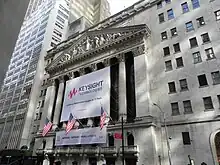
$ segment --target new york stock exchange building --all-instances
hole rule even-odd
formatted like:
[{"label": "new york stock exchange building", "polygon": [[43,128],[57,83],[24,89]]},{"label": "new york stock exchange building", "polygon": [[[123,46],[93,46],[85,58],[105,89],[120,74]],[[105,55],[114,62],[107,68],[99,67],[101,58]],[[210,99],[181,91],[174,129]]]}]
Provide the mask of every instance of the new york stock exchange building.
[{"label": "new york stock exchange building", "polygon": [[[175,12],[176,21],[167,19],[165,14],[163,22],[159,14],[170,9],[166,6],[158,9],[158,1],[140,1],[132,6],[90,28],[83,32],[78,34],[59,44],[48,52],[44,59],[46,64],[45,69],[46,94],[39,129],[35,137],[33,153],[40,158],[40,164],[47,165],[52,164],[73,165],[137,165],[179,165],[208,163],[210,165],[218,165],[219,147],[219,114],[217,94],[220,90],[219,86],[210,84],[209,88],[199,88],[197,76],[203,74],[192,61],[192,55],[193,51],[188,44],[188,37],[185,33],[185,24],[188,20],[181,13]],[[209,75],[219,65],[213,58],[209,61],[205,60],[199,64],[204,66],[209,62],[213,68],[202,67]],[[45,119],[53,124],[46,136],[41,136],[45,125]],[[67,124],[71,116],[76,122],[70,132],[66,133]],[[204,13],[203,8],[196,9],[197,14],[191,14],[193,20]],[[201,30],[209,29],[210,36],[215,26],[206,24]],[[198,47],[202,53],[206,48]],[[102,122],[103,114],[105,118],[104,126]],[[191,34],[197,33],[197,27]],[[213,49],[215,50],[215,41],[213,40]],[[210,5],[205,2],[199,5]],[[181,18],[186,21],[177,21]],[[212,96],[212,107],[210,102]],[[216,52],[216,56],[220,55]]]}]

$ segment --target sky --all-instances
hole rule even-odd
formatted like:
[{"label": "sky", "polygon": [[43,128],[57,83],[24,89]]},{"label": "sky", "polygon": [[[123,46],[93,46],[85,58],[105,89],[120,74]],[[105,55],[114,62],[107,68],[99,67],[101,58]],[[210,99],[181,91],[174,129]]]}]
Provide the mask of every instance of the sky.
[{"label": "sky", "polygon": [[111,15],[112,15],[124,9],[125,8],[129,7],[130,6],[136,2],[140,0],[108,0],[110,4]]}]

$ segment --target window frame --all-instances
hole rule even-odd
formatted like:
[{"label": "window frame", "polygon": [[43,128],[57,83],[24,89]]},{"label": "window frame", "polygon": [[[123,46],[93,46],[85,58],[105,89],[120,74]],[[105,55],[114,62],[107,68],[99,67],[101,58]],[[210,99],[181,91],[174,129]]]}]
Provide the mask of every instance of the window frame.
[{"label": "window frame", "polygon": [[[199,83],[199,87],[205,87],[209,85],[208,82],[207,77],[206,79],[206,74],[200,74],[202,75],[198,75],[197,78]],[[207,82],[203,84],[201,79],[199,78],[205,78],[204,81],[205,82]]]},{"label": "window frame", "polygon": [[196,19],[197,25],[198,29],[199,28],[205,25],[205,21],[203,16],[200,17]]},{"label": "window frame", "polygon": [[167,31],[165,31],[161,33],[161,40],[164,41],[162,40],[167,40],[168,38]]},{"label": "window frame", "polygon": [[[165,67],[166,71],[170,71],[173,70],[172,61],[170,60],[166,61],[165,62]],[[167,65],[167,64],[171,64],[172,65]]]},{"label": "window frame", "polygon": [[[202,61],[202,59],[200,51],[199,51],[192,53],[192,54],[194,62],[194,64],[201,63]],[[195,57],[195,55],[198,55],[199,53],[199,56]],[[196,62],[195,59],[198,59]]]},{"label": "window frame", "polygon": [[189,90],[188,87],[187,79],[180,79],[179,81],[180,87],[180,91],[185,91]]},{"label": "window frame", "polygon": [[181,52],[180,44],[178,43],[174,44],[173,43],[174,52],[177,53]]},{"label": "window frame", "polygon": [[208,33],[205,33],[201,34],[201,37],[204,45],[205,44],[211,42],[211,40]]},{"label": "window frame", "polygon": [[193,9],[199,8],[200,7],[200,3],[199,0],[191,0]]},{"label": "window frame", "polygon": [[171,29],[170,30],[172,38],[173,37],[177,36],[178,35],[177,28],[175,27]]},{"label": "window frame", "polygon": [[176,89],[175,81],[171,81],[173,82],[168,82],[169,94],[176,93],[177,92]]},{"label": "window frame", "polygon": [[215,85],[220,84],[220,72],[218,71],[214,71],[216,72],[211,72],[211,76],[213,81],[213,85]]},{"label": "window frame", "polygon": [[[186,28],[186,32],[189,32],[194,30],[194,26],[192,21],[188,21],[190,22],[185,23]],[[187,26],[190,24],[192,26]],[[189,29],[189,27],[190,27],[190,28]]]},{"label": "window frame", "polygon": [[181,4],[183,14],[189,12],[189,7],[187,2],[185,2]]},{"label": "window frame", "polygon": [[183,103],[184,110],[184,114],[189,114],[193,113],[192,107],[191,100],[184,100]]},{"label": "window frame", "polygon": [[[207,60],[215,59],[216,58],[215,55],[214,51],[212,47],[205,49],[206,57],[207,55]],[[210,51],[211,49],[211,53]]]},{"label": "window frame", "polygon": [[[164,13],[160,13],[159,15],[158,13],[159,23],[161,23],[165,22],[165,20]],[[162,18],[162,19],[161,20],[161,18]]]},{"label": "window frame", "polygon": [[168,21],[169,20],[174,19],[175,18],[173,9],[171,9],[167,10]]},{"label": "window frame", "polygon": [[196,37],[191,38],[189,39],[190,47],[191,48],[199,47],[198,46],[198,42]]},{"label": "window frame", "polygon": [[[203,97],[203,101],[205,110],[210,110],[214,109],[214,108],[211,96],[206,96],[208,97]],[[209,103],[206,102],[208,99]]]},{"label": "window frame", "polygon": [[[185,66],[184,65],[183,58],[182,57],[178,57],[177,59],[176,57],[176,64],[177,68],[181,68]],[[182,65],[179,65],[180,64]]]},{"label": "window frame", "polygon": [[[171,104],[172,116],[175,116],[180,115],[179,107],[178,102],[172,102]],[[175,106],[177,107],[174,107]],[[174,114],[174,112],[175,112],[175,113]]]}]

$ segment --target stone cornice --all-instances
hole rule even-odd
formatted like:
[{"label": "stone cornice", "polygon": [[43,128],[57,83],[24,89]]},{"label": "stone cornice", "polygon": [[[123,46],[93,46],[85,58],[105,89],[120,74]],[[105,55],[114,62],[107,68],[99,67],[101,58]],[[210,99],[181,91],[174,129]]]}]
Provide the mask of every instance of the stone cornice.
[{"label": "stone cornice", "polygon": [[[62,57],[62,63],[58,63],[56,64],[52,63],[51,65],[46,67],[46,71],[50,74],[64,69],[69,66],[70,66],[75,62],[80,60],[84,60],[99,53],[101,53],[105,51],[107,51],[113,48],[117,45],[117,46],[121,45],[121,47],[123,47],[122,43],[127,43],[125,42],[130,41],[133,39],[138,38],[143,40],[143,37],[146,32],[146,29],[142,29],[134,33],[131,33],[119,38],[109,42],[89,51],[88,51],[76,56],[73,56],[71,55],[72,51],[73,50],[69,50],[70,52],[69,54],[66,50],[66,52]],[[59,62],[55,60],[54,62]],[[73,57],[72,59],[71,56]]]}]

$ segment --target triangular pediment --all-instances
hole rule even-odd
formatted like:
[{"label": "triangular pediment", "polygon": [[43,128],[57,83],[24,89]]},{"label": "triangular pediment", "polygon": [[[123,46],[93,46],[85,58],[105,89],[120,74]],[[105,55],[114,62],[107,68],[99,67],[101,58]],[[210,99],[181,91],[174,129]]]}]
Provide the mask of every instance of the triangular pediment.
[{"label": "triangular pediment", "polygon": [[[71,46],[68,47],[60,53],[58,51],[57,54],[59,53],[59,55],[54,59],[52,63],[47,66],[46,69],[48,71],[59,66],[64,64],[69,61],[73,59],[88,53],[97,52],[97,50],[103,49],[107,46],[111,45],[111,43],[121,41],[125,39],[126,37],[134,35],[139,32],[142,31],[147,31],[146,26],[147,25],[136,25],[134,26],[121,27],[115,28],[111,28],[91,31],[87,31],[84,33],[79,35],[72,39],[71,39],[65,43]],[[59,47],[56,49],[60,49]]]}]

